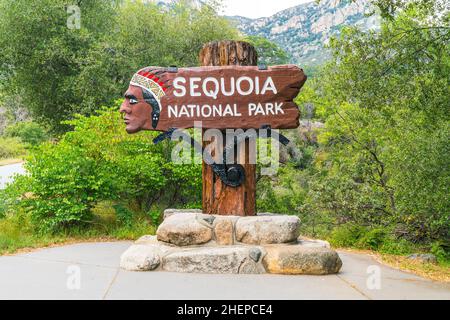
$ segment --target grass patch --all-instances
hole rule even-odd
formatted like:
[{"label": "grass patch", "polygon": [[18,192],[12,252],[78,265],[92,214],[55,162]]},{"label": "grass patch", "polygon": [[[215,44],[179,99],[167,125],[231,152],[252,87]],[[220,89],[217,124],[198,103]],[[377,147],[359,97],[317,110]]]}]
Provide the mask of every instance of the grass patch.
[{"label": "grass patch", "polygon": [[[368,228],[352,224],[347,224],[335,228],[326,238],[333,247],[354,252],[373,255],[379,262],[404,271],[410,272],[429,279],[437,281],[450,281],[450,256],[448,253],[448,246],[438,242],[431,245],[424,245],[414,244],[404,239],[394,237],[389,229],[375,228]],[[438,263],[436,264],[422,262],[408,259],[407,256],[414,253],[432,253],[437,257]]]},{"label": "grass patch", "polygon": [[377,262],[399,270],[417,275],[430,280],[442,282],[450,282],[450,261],[440,261],[436,264],[428,263],[424,263],[414,260],[407,259],[407,256],[402,255],[388,254],[381,253],[377,251],[352,248],[335,247],[334,249],[337,249],[341,251],[352,253],[368,255],[372,256]]},{"label": "grass patch", "polygon": [[411,260],[404,256],[393,255],[383,254],[379,254],[379,261],[394,268],[404,270],[435,281],[450,282],[450,261],[441,261],[437,264],[427,263],[422,263],[417,261]]},{"label": "grass patch", "polygon": [[13,137],[1,137],[0,135],[0,159],[20,158],[21,157],[26,155],[26,148],[25,144],[23,144],[19,138]]},{"label": "grass patch", "polygon": [[20,216],[16,216],[0,220],[0,254],[4,254],[13,253],[19,249],[26,248],[34,248],[46,246],[50,244],[59,243],[65,240],[61,237],[53,235],[38,235],[33,233],[30,228],[28,220]]},{"label": "grass patch", "polygon": [[144,235],[155,235],[156,228],[152,223],[150,218],[142,214],[138,214],[125,224],[120,221],[116,218],[114,208],[112,208],[110,203],[105,202],[97,206],[93,211],[94,217],[91,223],[85,226],[73,227],[50,234],[38,233],[31,223],[28,214],[20,213],[0,219],[0,255],[11,254],[30,249],[46,247],[55,245],[80,242],[130,240],[135,240]]}]

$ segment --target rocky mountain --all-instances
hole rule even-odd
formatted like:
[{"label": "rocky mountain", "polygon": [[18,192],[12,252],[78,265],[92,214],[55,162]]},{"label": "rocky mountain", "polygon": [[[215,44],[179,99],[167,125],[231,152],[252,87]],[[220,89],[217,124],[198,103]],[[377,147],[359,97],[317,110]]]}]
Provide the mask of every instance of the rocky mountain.
[{"label": "rocky mountain", "polygon": [[322,0],[318,3],[314,1],[281,11],[270,17],[251,19],[239,16],[229,17],[243,34],[262,36],[274,42],[287,51],[291,58],[291,62],[304,66],[312,66],[320,64],[329,57],[329,53],[324,47],[333,35],[338,35],[343,26],[357,26],[363,30],[378,29],[380,21],[378,16],[374,15],[370,16],[366,15],[372,10],[368,0],[349,1],[345,0]]},{"label": "rocky mountain", "polygon": [[[170,8],[175,3],[179,1],[180,0],[143,0],[145,4],[145,2],[149,2],[154,3],[164,8]],[[184,2],[190,5],[195,8],[199,8],[204,4],[202,0],[184,0]]]}]

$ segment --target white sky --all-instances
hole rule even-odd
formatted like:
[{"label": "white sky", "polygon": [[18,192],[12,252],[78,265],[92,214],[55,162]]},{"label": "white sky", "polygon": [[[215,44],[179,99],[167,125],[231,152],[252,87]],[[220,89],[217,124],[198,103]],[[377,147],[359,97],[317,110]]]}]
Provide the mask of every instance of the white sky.
[{"label": "white sky", "polygon": [[300,4],[313,1],[314,0],[222,0],[224,5],[223,15],[233,16],[237,15],[252,18],[268,17],[278,12],[288,8],[296,6]]}]

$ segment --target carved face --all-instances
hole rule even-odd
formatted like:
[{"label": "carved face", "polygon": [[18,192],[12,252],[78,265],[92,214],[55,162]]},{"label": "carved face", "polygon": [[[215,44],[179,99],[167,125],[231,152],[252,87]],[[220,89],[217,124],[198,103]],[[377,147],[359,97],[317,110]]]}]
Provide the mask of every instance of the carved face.
[{"label": "carved face", "polygon": [[130,85],[127,91],[124,95],[125,99],[120,108],[120,112],[124,114],[124,121],[126,125],[126,129],[127,133],[131,134],[136,133],[142,130],[152,130],[152,107],[144,100],[143,91],[140,87]]}]

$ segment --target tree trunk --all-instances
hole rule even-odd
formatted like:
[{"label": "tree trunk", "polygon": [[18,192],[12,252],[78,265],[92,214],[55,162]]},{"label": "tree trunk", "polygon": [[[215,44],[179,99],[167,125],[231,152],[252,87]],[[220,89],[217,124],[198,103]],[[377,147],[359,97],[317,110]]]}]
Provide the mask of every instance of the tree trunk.
[{"label": "tree trunk", "polygon": [[[245,147],[245,151],[236,163],[243,165],[245,172],[245,181],[241,186],[236,188],[227,186],[216,176],[210,166],[203,162],[203,212],[207,214],[224,215],[252,216],[256,215],[256,165],[249,164],[249,141],[241,143],[241,148]],[[221,41],[206,44],[200,52],[199,58],[201,66],[226,66],[230,65],[251,66],[257,65],[257,53],[255,48],[251,45],[245,42],[235,41]],[[226,144],[225,137],[225,133],[223,132],[224,139],[223,146]],[[206,147],[209,143],[204,141],[203,146]],[[211,143],[218,143],[214,141]]]}]

